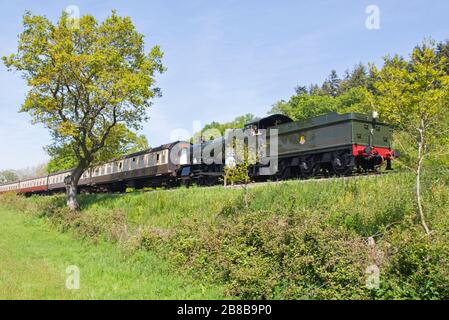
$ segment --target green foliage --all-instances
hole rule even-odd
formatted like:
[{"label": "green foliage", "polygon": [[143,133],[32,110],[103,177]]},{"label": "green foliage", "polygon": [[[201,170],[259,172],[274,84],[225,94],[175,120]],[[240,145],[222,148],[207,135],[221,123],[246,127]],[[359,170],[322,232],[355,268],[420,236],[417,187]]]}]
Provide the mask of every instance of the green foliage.
[{"label": "green foliage", "polygon": [[416,150],[421,142],[426,156],[440,157],[444,159],[448,157],[447,146],[449,125],[449,76],[445,70],[446,62],[445,57],[438,57],[435,45],[431,43],[426,43],[421,47],[415,48],[409,61],[399,57],[386,57],[384,67],[380,70],[372,66],[372,71],[375,75],[377,80],[374,85],[378,94],[373,97],[377,109],[382,117],[396,125],[401,131],[400,137],[403,141],[396,141],[408,149],[407,155],[411,160],[406,164],[415,168],[417,164],[418,153]]},{"label": "green foliage", "polygon": [[280,101],[275,104],[270,112],[271,113],[280,113],[288,116],[296,120],[305,119],[316,116],[325,114],[331,112],[345,113],[346,112],[354,112],[369,113],[372,109],[369,99],[369,92],[364,88],[359,87],[357,88],[353,88],[342,94],[334,97],[329,95],[311,95],[307,93],[292,96],[289,101]]},{"label": "green foliage", "polygon": [[[353,181],[317,182],[300,183],[290,182],[277,186],[262,187],[252,190],[252,200],[249,207],[242,205],[239,200],[222,210],[213,222],[187,223],[176,234],[170,250],[179,263],[201,273],[202,277],[227,284],[228,293],[246,299],[405,299],[448,299],[447,283],[449,279],[447,219],[446,214],[449,207],[446,172],[445,182],[440,180],[437,188],[432,189],[426,196],[428,206],[433,208],[432,225],[437,230],[431,239],[423,236],[414,223],[413,175],[395,175],[387,177]],[[376,290],[366,288],[366,268],[373,263],[381,269],[380,288]],[[372,235],[377,243],[374,261],[369,260],[370,250],[366,240]],[[428,176],[425,183],[432,183],[436,176]],[[432,194],[439,194],[434,199]]]},{"label": "green foliage", "polygon": [[[1,195],[0,202],[5,206],[19,208],[24,212],[45,217],[62,230],[70,230],[82,237],[100,243],[105,240],[116,242],[127,254],[149,250],[167,258],[186,274],[194,274],[199,282],[206,284],[225,285],[228,296],[241,298],[292,299],[449,299],[447,285],[449,280],[448,245],[449,176],[446,170],[425,172],[423,183],[423,198],[433,232],[431,237],[424,236],[416,224],[413,173],[404,173],[347,180],[293,181],[248,188],[249,196],[245,204],[241,189],[219,187],[209,188],[195,188],[120,195],[80,195],[83,215],[74,214],[64,208],[63,196],[23,198],[11,195]],[[381,269],[380,288],[375,290],[366,288],[366,268],[373,263]],[[368,237],[375,237],[375,258],[370,257],[370,248],[367,241]]]},{"label": "green foliage", "polygon": [[280,101],[275,104],[270,112],[271,113],[280,113],[288,116],[295,120],[306,119],[315,116],[337,111],[337,107],[335,98],[329,96],[323,95],[319,95],[299,94],[291,97],[289,101]]},{"label": "green foliage", "polygon": [[[234,145],[234,157],[235,163],[231,164],[225,166],[224,171],[224,178],[225,184],[229,184],[233,185],[236,183],[241,183],[246,186],[251,180],[248,171],[250,163],[248,147],[243,141],[238,141],[235,138]],[[251,163],[255,163],[254,159]]]},{"label": "green foliage", "polygon": [[215,138],[220,135],[223,136],[227,129],[239,129],[243,128],[246,123],[254,119],[254,116],[251,114],[245,114],[247,115],[237,117],[232,121],[224,123],[215,122],[215,121],[205,125],[201,131],[194,134],[191,140],[194,143],[198,143],[198,142],[202,136],[204,141],[208,141],[212,138]]},{"label": "green foliage", "polygon": [[442,42],[438,44],[437,49],[437,54],[438,58],[444,61],[445,65],[445,70],[448,75],[449,75],[449,40],[446,40],[446,42]]},{"label": "green foliage", "polygon": [[370,83],[370,75],[368,74],[366,66],[361,63],[357,64],[352,71],[353,72],[346,71],[346,74],[339,87],[339,94],[342,94],[352,89],[357,88],[368,88]]},{"label": "green foliage", "polygon": [[321,86],[314,84],[310,85],[308,89],[304,86],[297,86],[295,90],[296,94],[287,101],[282,100],[275,103],[272,107],[270,113],[280,113],[288,116],[296,120],[303,119],[325,114],[331,112],[336,112],[340,113],[351,112],[369,113],[373,110],[370,98],[370,91],[372,91],[373,79],[373,75],[367,72],[366,66],[360,63],[354,67],[352,71],[346,71],[345,79],[340,79],[334,69]]},{"label": "green foliage", "polygon": [[393,253],[391,247],[387,252],[391,255],[391,259],[387,265],[385,272],[390,275],[389,280],[379,291],[378,295],[390,299],[440,299],[447,300],[449,293],[449,287],[443,283],[448,283],[449,279],[449,268],[447,262],[449,258],[449,246],[447,237],[434,237],[430,238],[423,235],[421,230],[417,227],[408,229],[407,233],[395,231],[391,233],[391,243],[395,248]]},{"label": "green foliage", "polygon": [[322,91],[326,94],[330,96],[335,97],[337,96],[340,90],[340,85],[341,81],[338,76],[335,70],[332,70],[330,75],[329,76],[325,81],[322,86]]},{"label": "green foliage", "polygon": [[[149,148],[148,142],[145,136],[139,135],[128,129],[122,124],[117,124],[111,131],[105,142],[105,146],[100,150],[95,158],[95,161],[90,165],[95,165],[99,163],[104,163],[128,154],[144,150]],[[51,146],[46,149],[51,158],[47,166],[49,174],[50,173],[67,170],[76,167],[77,163],[77,159],[73,152],[73,146],[67,144],[60,146]]]},{"label": "green foliage", "polygon": [[70,150],[77,164],[70,178],[70,189],[68,203],[73,209],[77,209],[76,196],[76,187],[83,171],[97,159],[98,152],[103,149],[112,130],[119,124],[137,130],[147,118],[147,111],[151,104],[151,100],[160,95],[160,90],[155,85],[155,74],[165,71],[161,61],[163,55],[159,47],[154,45],[146,55],[144,45],[144,36],[138,32],[129,17],[120,17],[114,12],[102,22],[97,22],[92,15],[85,15],[74,21],[64,12],[57,23],[53,24],[47,17],[26,13],[23,18],[24,31],[19,35],[18,52],[2,59],[9,70],[20,71],[30,88],[20,111],[29,113],[35,123],[41,123],[49,129],[54,141],[52,148],[62,150],[58,154]]},{"label": "green foliage", "polygon": [[226,184],[230,184],[233,185],[237,183],[241,183],[246,184],[250,182],[251,180],[250,176],[248,174],[248,167],[249,165],[247,160],[246,160],[241,163],[239,163],[234,166],[226,166],[224,170],[224,178],[226,182]]}]

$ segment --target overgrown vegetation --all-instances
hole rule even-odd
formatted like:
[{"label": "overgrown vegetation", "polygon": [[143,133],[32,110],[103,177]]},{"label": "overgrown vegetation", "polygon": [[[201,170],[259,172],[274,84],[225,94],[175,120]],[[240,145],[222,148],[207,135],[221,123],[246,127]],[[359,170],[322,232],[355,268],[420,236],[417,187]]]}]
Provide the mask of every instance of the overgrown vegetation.
[{"label": "overgrown vegetation", "polygon": [[[414,174],[403,173],[357,179],[297,182],[293,181],[250,188],[246,205],[242,190],[222,187],[183,189],[120,195],[83,195],[80,199],[83,214],[72,214],[65,208],[63,196],[26,198],[10,195],[1,196],[1,203],[44,218],[63,231],[72,230],[81,237],[97,242],[105,239],[116,243],[131,256],[143,250],[154,251],[168,258],[177,269],[190,271],[200,282],[224,285],[229,296],[241,298],[276,299],[449,299],[449,218],[449,175],[446,171],[427,172],[423,181],[423,204],[428,214],[428,222],[433,232],[429,237],[422,231],[416,212]],[[375,264],[380,270],[380,288],[366,288],[367,268]],[[369,238],[374,239],[374,248],[369,245]]]}]

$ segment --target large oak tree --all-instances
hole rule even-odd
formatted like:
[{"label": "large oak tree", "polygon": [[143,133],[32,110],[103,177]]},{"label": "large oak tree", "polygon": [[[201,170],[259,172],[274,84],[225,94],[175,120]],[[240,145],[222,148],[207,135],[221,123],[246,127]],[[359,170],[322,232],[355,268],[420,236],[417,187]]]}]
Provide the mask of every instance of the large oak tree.
[{"label": "large oak tree", "polygon": [[120,17],[114,12],[102,22],[97,22],[93,16],[87,14],[76,20],[63,13],[55,25],[46,16],[34,15],[28,12],[23,17],[24,31],[19,35],[18,52],[2,59],[9,70],[21,71],[30,89],[20,111],[30,113],[34,123],[42,123],[49,129],[54,141],[52,148],[70,146],[77,160],[76,166],[66,180],[67,204],[73,211],[78,208],[77,196],[78,182],[82,174],[95,160],[96,156],[105,145],[110,134],[119,123],[137,130],[147,118],[147,111],[152,99],[161,93],[155,85],[155,74],[165,71],[161,62],[162,52],[158,46],[152,47],[146,55],[144,48],[144,37],[136,29],[129,17]]}]

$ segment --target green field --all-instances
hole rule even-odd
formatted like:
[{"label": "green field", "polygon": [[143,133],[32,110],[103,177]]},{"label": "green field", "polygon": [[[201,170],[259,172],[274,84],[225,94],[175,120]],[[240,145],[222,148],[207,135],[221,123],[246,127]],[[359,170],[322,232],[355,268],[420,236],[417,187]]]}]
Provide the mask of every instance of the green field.
[{"label": "green field", "polygon": [[[1,232],[0,237],[0,299],[184,299],[188,298],[207,299],[223,297],[221,291],[218,287],[199,285],[184,275],[173,273],[165,261],[153,253],[145,252],[127,258],[115,245],[104,243],[94,245],[85,241],[76,240],[69,234],[62,234],[48,226],[44,220],[30,216],[26,216],[19,212],[0,207]],[[71,265],[77,265],[80,270],[80,290],[68,290],[65,286],[67,274],[66,268]]]},{"label": "green field", "polygon": [[[449,175],[443,171],[426,173],[423,183],[426,218],[432,230],[431,237],[425,234],[416,213],[413,174],[404,173],[349,179],[292,181],[249,188],[245,198],[243,189],[216,187],[134,192],[122,195],[115,194],[85,195],[80,196],[81,213],[73,214],[65,209],[63,196],[25,198],[12,195],[0,196],[1,218],[5,231],[0,234],[1,277],[0,294],[5,298],[192,298],[301,299],[449,299]],[[79,265],[82,275],[80,292],[68,292],[64,288],[65,266]],[[374,266],[380,270],[379,285],[375,288],[367,286],[367,269]],[[369,237],[375,240],[375,247],[369,245]]]}]

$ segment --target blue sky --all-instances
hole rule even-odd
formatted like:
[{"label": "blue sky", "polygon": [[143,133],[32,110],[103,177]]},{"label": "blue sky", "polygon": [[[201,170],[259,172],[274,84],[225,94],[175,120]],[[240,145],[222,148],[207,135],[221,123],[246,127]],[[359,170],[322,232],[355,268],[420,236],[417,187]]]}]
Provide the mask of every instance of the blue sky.
[{"label": "blue sky", "polygon": [[[414,45],[429,37],[439,40],[449,39],[449,0],[410,1],[346,0],[322,1],[227,0],[143,1],[15,1],[0,1],[0,56],[12,54],[17,46],[17,34],[22,31],[21,18],[26,9],[36,14],[45,14],[54,21],[68,5],[77,5],[82,14],[92,14],[101,21],[115,8],[120,15],[130,15],[139,31],[145,35],[148,48],[158,43],[165,54],[164,63],[169,70],[157,79],[163,91],[163,97],[154,101],[154,105],[149,112],[151,118],[142,131],[153,147],[170,141],[170,133],[179,127],[192,132],[192,122],[228,121],[247,112],[264,116],[275,101],[290,97],[296,85],[323,81],[333,68],[340,74],[360,62],[380,63],[383,56],[389,53],[407,55]],[[0,169],[18,169],[43,163],[48,158],[42,147],[50,143],[49,133],[39,125],[32,125],[29,116],[17,112],[28,89],[18,73],[9,72],[0,64]],[[365,12],[367,5],[377,5],[380,10],[380,30],[368,30],[364,24],[368,16]]]}]

